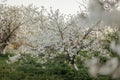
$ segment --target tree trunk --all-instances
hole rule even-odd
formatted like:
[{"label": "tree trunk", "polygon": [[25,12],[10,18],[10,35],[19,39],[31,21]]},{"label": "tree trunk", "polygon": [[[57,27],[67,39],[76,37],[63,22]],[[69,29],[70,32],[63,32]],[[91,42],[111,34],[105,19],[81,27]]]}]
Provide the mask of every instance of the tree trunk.
[{"label": "tree trunk", "polygon": [[7,45],[6,43],[0,43],[0,54],[5,54],[4,50]]}]

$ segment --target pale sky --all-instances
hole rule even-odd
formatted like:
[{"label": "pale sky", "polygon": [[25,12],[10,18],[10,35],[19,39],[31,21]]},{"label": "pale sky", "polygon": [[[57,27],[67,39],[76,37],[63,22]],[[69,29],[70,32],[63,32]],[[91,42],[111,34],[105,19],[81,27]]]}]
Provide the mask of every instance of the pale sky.
[{"label": "pale sky", "polygon": [[6,2],[4,2],[10,5],[21,5],[22,4],[26,6],[30,4],[32,4],[38,7],[45,6],[45,8],[49,10],[51,6],[53,9],[53,10],[58,9],[60,9],[61,12],[65,14],[76,14],[77,11],[79,11],[79,6],[78,8],[79,4],[76,2],[81,0],[9,0]]}]

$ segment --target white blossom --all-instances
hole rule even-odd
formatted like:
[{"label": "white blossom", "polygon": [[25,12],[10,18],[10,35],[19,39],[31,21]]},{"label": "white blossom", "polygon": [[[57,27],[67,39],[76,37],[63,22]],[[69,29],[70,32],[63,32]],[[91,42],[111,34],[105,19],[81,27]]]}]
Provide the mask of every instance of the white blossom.
[{"label": "white blossom", "polygon": [[14,55],[16,56],[9,57],[8,55],[9,59],[8,58],[7,63],[13,63],[18,61],[21,57],[21,55],[19,54]]}]

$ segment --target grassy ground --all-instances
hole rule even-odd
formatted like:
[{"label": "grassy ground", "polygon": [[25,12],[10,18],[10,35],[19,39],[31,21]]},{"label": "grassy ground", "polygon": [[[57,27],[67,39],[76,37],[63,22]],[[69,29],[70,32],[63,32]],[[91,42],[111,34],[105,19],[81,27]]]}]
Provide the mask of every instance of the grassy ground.
[{"label": "grassy ground", "polygon": [[29,60],[27,62],[19,63],[19,62],[11,64],[7,64],[6,61],[8,59],[8,55],[7,54],[5,55],[0,55],[0,80],[110,80],[109,77],[107,77],[101,76],[95,79],[91,78],[88,74],[87,72],[88,72],[86,68],[82,65],[82,62],[78,61],[79,65],[78,63],[79,71],[77,71],[72,68],[67,64],[63,62],[63,59],[60,59],[58,58],[53,61],[50,61],[50,60],[46,63],[44,64],[36,63],[35,60],[30,57],[26,58]]}]

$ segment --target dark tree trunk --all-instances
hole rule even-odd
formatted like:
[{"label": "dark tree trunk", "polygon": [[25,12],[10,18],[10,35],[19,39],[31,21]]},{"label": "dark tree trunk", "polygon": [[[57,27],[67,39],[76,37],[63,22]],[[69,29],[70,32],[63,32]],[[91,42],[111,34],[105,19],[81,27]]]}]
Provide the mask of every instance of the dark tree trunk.
[{"label": "dark tree trunk", "polygon": [[0,54],[3,54],[4,52],[4,50],[7,45],[6,43],[0,43]]}]

